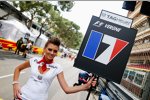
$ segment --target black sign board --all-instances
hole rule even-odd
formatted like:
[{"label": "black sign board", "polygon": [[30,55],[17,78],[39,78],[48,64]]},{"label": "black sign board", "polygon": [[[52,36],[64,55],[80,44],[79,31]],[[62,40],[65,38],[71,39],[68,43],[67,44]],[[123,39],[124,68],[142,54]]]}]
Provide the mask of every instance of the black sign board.
[{"label": "black sign board", "polygon": [[76,59],[75,60],[74,66],[80,69],[97,74],[99,76],[115,82],[118,83],[120,83],[122,76],[128,60],[134,41],[137,32],[136,30],[125,27],[106,21],[99,18],[100,17],[93,16],[91,20],[88,28],[83,41]]}]

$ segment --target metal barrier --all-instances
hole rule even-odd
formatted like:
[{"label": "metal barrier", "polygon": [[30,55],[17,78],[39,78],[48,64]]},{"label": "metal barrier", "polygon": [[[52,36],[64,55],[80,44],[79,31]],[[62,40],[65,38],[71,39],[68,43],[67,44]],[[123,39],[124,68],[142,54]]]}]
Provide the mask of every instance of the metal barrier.
[{"label": "metal barrier", "polygon": [[135,100],[127,94],[116,85],[112,82],[110,81],[105,80],[101,78],[99,78],[99,83],[98,87],[101,88],[99,90],[99,94],[100,94],[102,89],[105,88],[106,88],[106,91],[110,99],[111,100]]}]

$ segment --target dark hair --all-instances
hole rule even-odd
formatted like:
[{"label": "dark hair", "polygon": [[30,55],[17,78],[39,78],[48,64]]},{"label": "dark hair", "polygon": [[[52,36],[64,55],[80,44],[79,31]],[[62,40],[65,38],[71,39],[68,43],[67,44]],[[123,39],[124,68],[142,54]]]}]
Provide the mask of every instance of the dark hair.
[{"label": "dark hair", "polygon": [[44,47],[45,49],[47,47],[49,43],[51,43],[59,47],[61,43],[60,42],[59,38],[55,37],[51,37],[46,43]]}]

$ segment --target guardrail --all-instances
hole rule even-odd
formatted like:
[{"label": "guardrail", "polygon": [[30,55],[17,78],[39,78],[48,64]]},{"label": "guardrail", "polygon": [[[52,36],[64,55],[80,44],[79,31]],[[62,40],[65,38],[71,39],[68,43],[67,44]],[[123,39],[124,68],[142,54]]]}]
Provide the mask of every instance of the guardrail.
[{"label": "guardrail", "polygon": [[130,96],[123,90],[114,83],[110,81],[108,81],[108,82],[101,78],[99,78],[99,85],[97,86],[98,90],[97,88],[97,95],[98,93],[101,94],[101,90],[105,88],[106,88],[106,91],[110,99],[111,100],[134,100],[136,98],[138,100],[136,97],[134,98]]}]

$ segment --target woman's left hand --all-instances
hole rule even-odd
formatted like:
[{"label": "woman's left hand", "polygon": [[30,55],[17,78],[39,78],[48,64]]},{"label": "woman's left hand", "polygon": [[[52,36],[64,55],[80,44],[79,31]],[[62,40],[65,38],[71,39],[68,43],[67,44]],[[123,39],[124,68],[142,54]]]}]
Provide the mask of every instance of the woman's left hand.
[{"label": "woman's left hand", "polygon": [[86,91],[88,89],[92,86],[90,85],[94,86],[92,84],[94,79],[94,75],[87,83],[83,85]]}]

